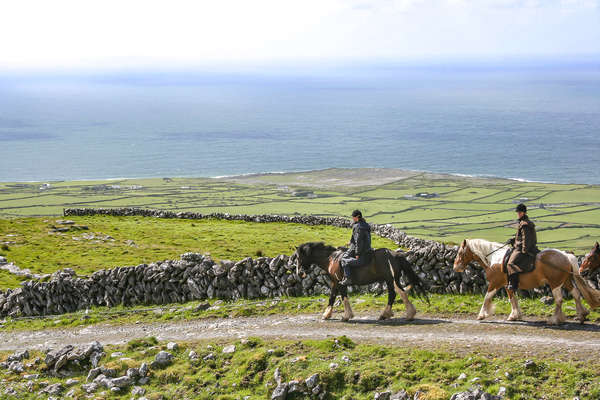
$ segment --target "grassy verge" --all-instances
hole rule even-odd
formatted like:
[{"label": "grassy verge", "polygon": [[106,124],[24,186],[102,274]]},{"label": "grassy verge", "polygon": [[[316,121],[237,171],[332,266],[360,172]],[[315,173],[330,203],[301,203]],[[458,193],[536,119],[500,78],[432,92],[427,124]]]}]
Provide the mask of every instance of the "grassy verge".
[{"label": "grassy verge", "polygon": [[[588,364],[559,362],[548,359],[538,359],[528,363],[522,356],[495,358],[486,353],[476,352],[466,355],[458,355],[446,350],[421,350],[401,347],[354,343],[346,337],[315,341],[264,341],[252,338],[233,342],[202,342],[180,343],[177,350],[171,351],[175,358],[172,364],[163,369],[151,369],[149,382],[144,386],[147,398],[152,400],[182,398],[231,400],[244,398],[255,399],[269,398],[276,385],[274,374],[278,367],[284,381],[302,380],[318,372],[327,399],[372,399],[376,391],[406,389],[411,395],[418,391],[422,392],[421,399],[436,400],[448,399],[451,394],[471,387],[474,379],[485,390],[494,394],[502,387],[506,388],[507,397],[511,399],[529,399],[536,398],[559,399],[577,397],[589,399],[600,397],[600,365],[595,360]],[[105,367],[117,369],[119,375],[124,375],[128,367],[140,367],[142,362],[150,363],[160,350],[166,350],[166,344],[149,338],[134,341],[122,346],[106,346],[105,351],[108,355],[100,361]],[[7,387],[14,388],[19,399],[35,399],[44,382],[51,383],[67,381],[45,375],[42,362],[29,368],[22,374],[0,372],[0,389],[4,394]],[[87,370],[74,371],[74,377],[80,381],[67,390],[73,390],[73,395],[80,398],[87,396],[80,387],[85,381]],[[93,398],[131,398],[129,387],[116,393],[100,389]],[[33,380],[32,393],[24,390],[26,380],[22,375],[40,373],[40,378]],[[233,353],[223,353],[223,347],[232,344],[236,347]],[[198,354],[198,360],[192,361],[187,356],[191,349]],[[25,364],[44,354],[32,352]],[[110,358],[112,352],[123,352],[122,357]],[[204,361],[204,357],[212,353],[215,358]],[[9,353],[0,353],[0,360],[5,359]],[[464,372],[466,379],[457,379]]]},{"label": "grassy verge", "polygon": [[[348,229],[325,226],[309,226],[298,224],[270,223],[265,224],[218,220],[188,220],[160,219],[148,217],[126,217],[95,216],[91,217],[73,217],[74,225],[59,225],[55,219],[35,218],[0,219],[0,239],[4,237],[14,243],[0,247],[0,254],[20,267],[29,269],[34,273],[50,273],[63,268],[73,268],[78,275],[87,275],[99,269],[127,265],[135,265],[168,259],[178,259],[181,254],[191,251],[210,254],[216,260],[223,259],[240,260],[246,257],[271,256],[294,253],[296,245],[310,241],[322,241],[334,245],[343,245],[348,242],[350,233]],[[0,270],[0,289],[17,286],[20,278]],[[394,242],[373,236],[373,247],[398,248]],[[53,232],[53,227],[71,229],[65,232]]]},{"label": "grassy verge", "polygon": [[[213,300],[206,302],[192,302],[185,304],[172,304],[159,306],[117,307],[112,308],[95,307],[85,312],[68,313],[63,315],[29,319],[15,319],[7,318],[2,326],[2,330],[9,331],[34,330],[86,326],[101,323],[113,325],[174,321],[214,318],[229,318],[274,315],[317,314],[324,310],[327,300],[325,296],[256,301],[242,300],[227,302]],[[434,295],[430,297],[431,305],[419,299],[412,299],[420,315],[439,316],[445,317],[462,316],[475,318],[484,299],[481,295]],[[353,311],[361,313],[372,313],[375,319],[387,303],[387,296],[360,295],[351,297]],[[539,299],[521,299],[520,304],[526,316],[544,318],[551,317],[554,307],[543,304]],[[510,304],[506,298],[499,297],[495,300],[496,312],[499,316],[507,316],[510,312]],[[568,317],[574,319],[576,315],[573,299],[563,303],[563,309]],[[394,308],[397,317],[402,317],[404,309],[402,303],[397,303]],[[592,311],[589,317],[591,321],[600,322],[600,312]],[[343,307],[339,306],[336,311],[342,311]],[[198,307],[201,303],[204,307]]]}]

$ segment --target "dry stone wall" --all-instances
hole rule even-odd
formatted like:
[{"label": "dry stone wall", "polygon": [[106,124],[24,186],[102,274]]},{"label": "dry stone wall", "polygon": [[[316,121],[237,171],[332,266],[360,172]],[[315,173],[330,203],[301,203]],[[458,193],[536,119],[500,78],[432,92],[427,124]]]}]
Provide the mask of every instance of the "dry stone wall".
[{"label": "dry stone wall", "polygon": [[[66,269],[56,272],[46,281],[38,279],[24,282],[20,288],[0,292],[0,316],[30,316],[60,314],[85,309],[91,306],[102,306],[181,303],[193,300],[212,298],[229,299],[246,298],[250,299],[323,294],[328,293],[330,281],[326,273],[317,268],[303,277],[297,276],[294,261],[288,254],[275,257],[246,258],[235,262],[226,260],[215,263],[209,256],[196,253],[185,253],[177,260],[170,260],[154,263],[100,270],[87,277],[78,277],[72,269]],[[371,224],[374,234],[390,239],[407,250],[407,258],[414,265],[418,275],[434,293],[483,293],[486,289],[486,283],[481,269],[474,265],[468,267],[464,273],[456,273],[451,269],[458,248],[433,241],[415,238],[389,225]],[[349,220],[337,217],[217,214],[177,213],[167,211],[130,208],[110,209],[65,209],[64,216],[99,215],[126,216],[130,215],[166,218],[199,219],[215,218],[266,223],[273,222],[285,222],[312,225],[327,225],[350,228],[352,224]],[[375,284],[363,287],[355,287],[350,290],[377,293],[384,293],[384,285]],[[540,289],[539,294],[546,293]]]}]

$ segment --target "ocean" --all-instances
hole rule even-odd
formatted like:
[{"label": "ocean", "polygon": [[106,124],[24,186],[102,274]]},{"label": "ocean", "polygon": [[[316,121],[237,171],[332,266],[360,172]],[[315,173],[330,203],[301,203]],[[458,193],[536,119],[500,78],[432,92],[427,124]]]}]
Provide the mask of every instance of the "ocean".
[{"label": "ocean", "polygon": [[69,74],[0,74],[0,181],[40,181],[132,177],[219,176],[252,173],[309,170],[336,167],[384,167],[479,176],[490,176],[549,182],[600,184],[600,66],[596,64],[525,67],[513,66],[368,66],[320,71],[220,73],[179,70],[162,72],[104,72]]}]

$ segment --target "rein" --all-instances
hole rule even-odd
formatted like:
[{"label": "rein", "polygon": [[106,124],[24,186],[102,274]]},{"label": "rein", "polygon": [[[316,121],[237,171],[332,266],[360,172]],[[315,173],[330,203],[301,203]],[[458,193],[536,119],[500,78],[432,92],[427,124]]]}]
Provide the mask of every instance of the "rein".
[{"label": "rein", "polygon": [[487,254],[486,256],[485,254],[485,258],[486,258],[493,254],[499,250],[507,246],[509,244],[504,244],[504,245]]}]

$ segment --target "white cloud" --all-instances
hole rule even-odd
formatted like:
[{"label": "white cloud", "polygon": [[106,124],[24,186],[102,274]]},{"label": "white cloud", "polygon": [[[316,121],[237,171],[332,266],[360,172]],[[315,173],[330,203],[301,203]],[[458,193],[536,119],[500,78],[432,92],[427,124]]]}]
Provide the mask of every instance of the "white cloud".
[{"label": "white cloud", "polygon": [[217,63],[268,62],[291,60],[401,59],[431,56],[480,56],[514,54],[600,53],[600,13],[597,0],[360,0],[353,1],[337,0],[218,0],[170,0],[110,0],[96,1],[74,0],[21,0],[0,2],[0,68],[154,65],[173,66]]}]

